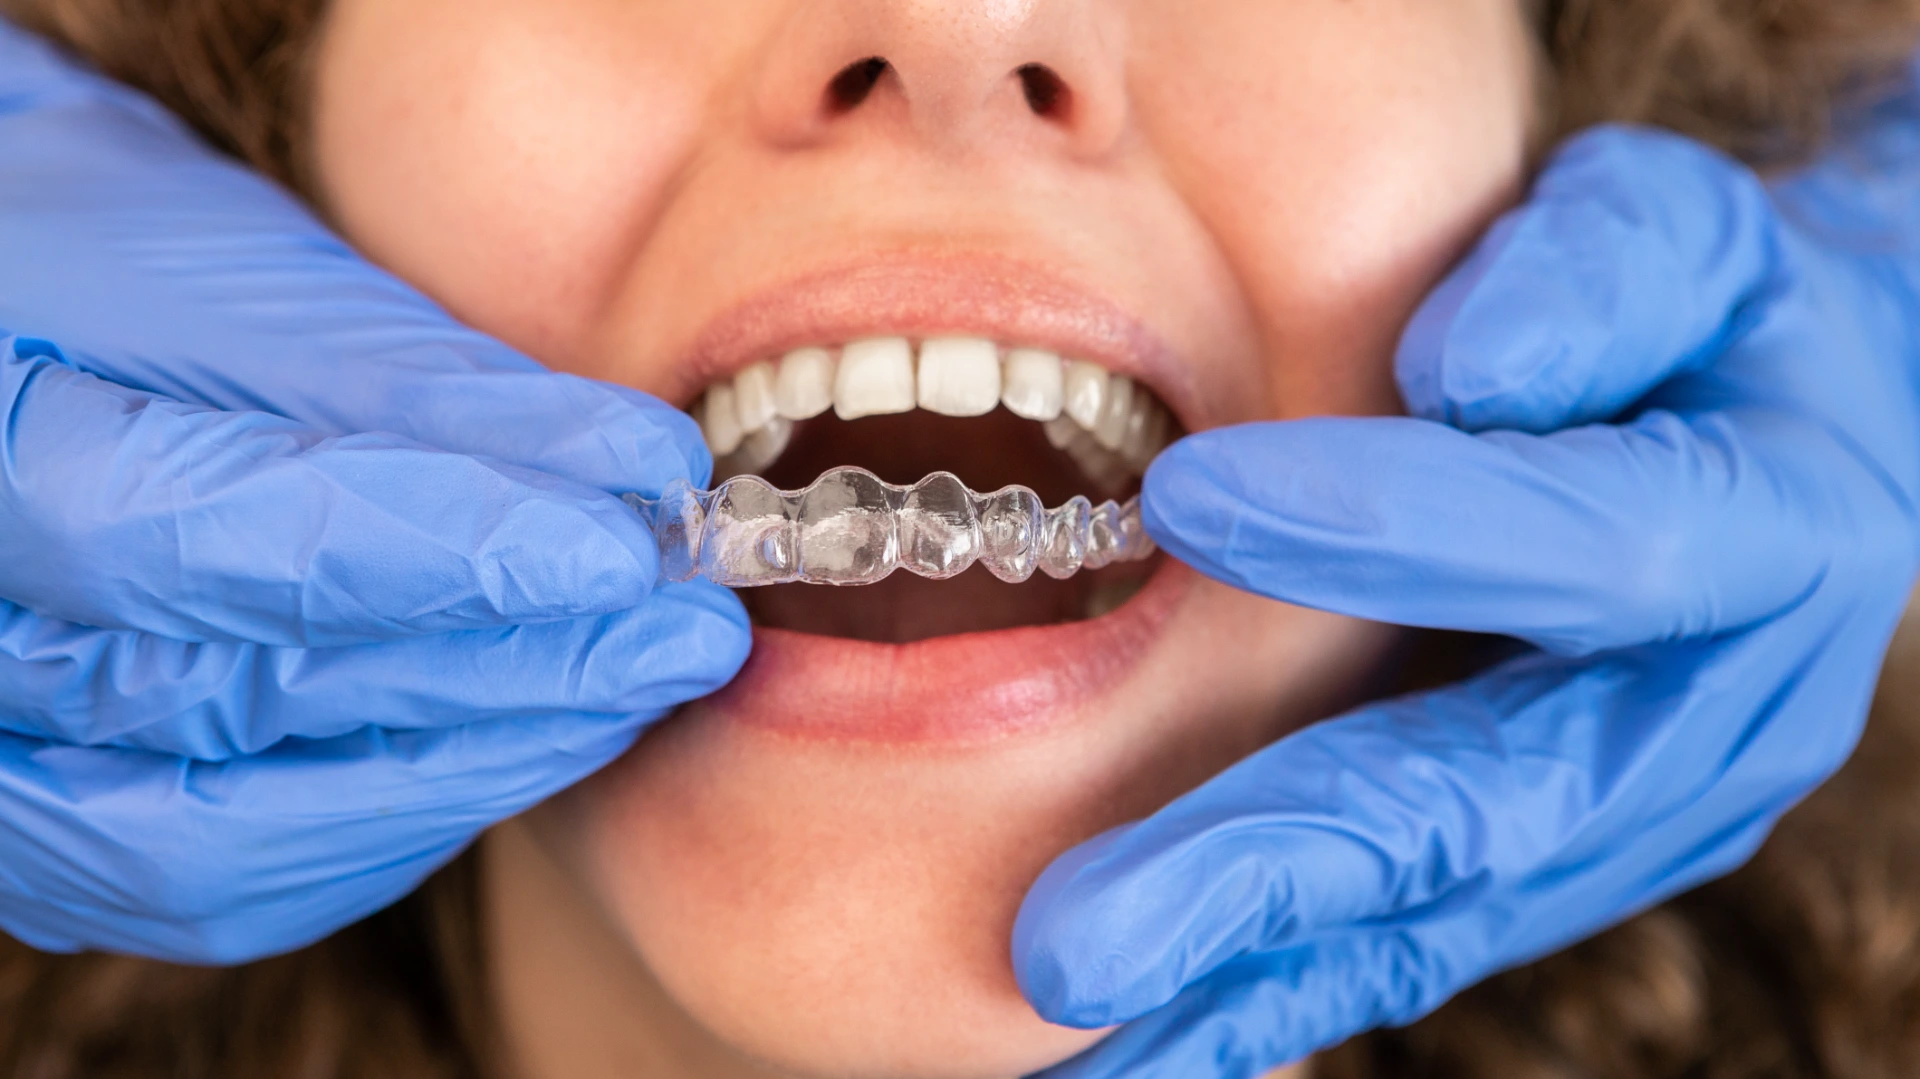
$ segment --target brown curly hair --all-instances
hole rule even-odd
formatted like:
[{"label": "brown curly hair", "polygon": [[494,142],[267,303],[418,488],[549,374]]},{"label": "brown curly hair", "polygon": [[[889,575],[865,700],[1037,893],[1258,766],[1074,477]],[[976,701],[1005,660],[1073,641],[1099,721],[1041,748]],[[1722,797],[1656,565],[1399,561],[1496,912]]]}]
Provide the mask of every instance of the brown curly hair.
[{"label": "brown curly hair", "polygon": [[[1698,889],[1562,953],[1489,980],[1408,1029],[1367,1034],[1317,1059],[1316,1079],[1892,1079],[1920,1072],[1920,626],[1890,660],[1864,748],[1841,774],[1786,818],[1752,863],[1725,880]],[[476,853],[470,852],[399,904],[298,953],[227,970],[190,969],[112,955],[46,956],[0,937],[0,1075],[50,1079],[493,1079],[496,1073]],[[1534,0],[1547,84],[1544,131],[1555,137],[1602,120],[1661,124],[1720,146],[1758,165],[1787,162],[1816,149],[1836,114],[1873,94],[1911,59],[1920,31],[1920,0]],[[0,0],[0,13],[64,43],[114,76],[153,93],[221,147],[299,190],[310,190],[305,156],[306,58],[325,17],[324,0]]]},{"label": "brown curly hair", "polygon": [[1843,770],[1786,817],[1746,867],[1547,959],[1488,980],[1407,1029],[1365,1035],[1316,1060],[1314,1079],[1905,1079],[1920,1073],[1920,616],[1914,616],[1891,651],[1862,745]]}]

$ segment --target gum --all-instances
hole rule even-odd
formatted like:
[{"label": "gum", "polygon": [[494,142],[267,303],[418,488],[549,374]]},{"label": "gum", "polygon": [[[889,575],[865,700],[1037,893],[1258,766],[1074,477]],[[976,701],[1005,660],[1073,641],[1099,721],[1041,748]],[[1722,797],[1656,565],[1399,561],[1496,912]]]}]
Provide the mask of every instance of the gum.
[{"label": "gum", "polygon": [[1013,485],[988,494],[972,492],[952,473],[936,472],[908,487],[889,484],[863,468],[843,467],[829,470],[803,490],[783,491],[754,475],[734,476],[711,490],[698,490],[683,482],[672,485],[658,499],[624,496],[652,529],[660,549],[662,579],[680,581],[699,576],[734,588],[797,582],[846,586],[875,584],[899,568],[932,579],[950,578],[981,562],[999,579],[1016,584],[1039,572],[1062,580],[1081,570],[1144,559],[1156,550],[1142,523],[1137,496],[1120,505],[1110,500],[1096,506],[1080,495],[1051,510],[1028,488]]}]

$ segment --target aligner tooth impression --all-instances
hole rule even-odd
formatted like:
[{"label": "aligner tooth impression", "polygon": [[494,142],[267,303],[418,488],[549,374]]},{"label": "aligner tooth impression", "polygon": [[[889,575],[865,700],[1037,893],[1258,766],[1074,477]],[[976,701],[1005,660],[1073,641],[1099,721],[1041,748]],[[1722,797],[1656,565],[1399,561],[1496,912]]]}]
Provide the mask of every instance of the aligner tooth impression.
[{"label": "aligner tooth impression", "polygon": [[800,582],[846,586],[877,583],[899,568],[934,580],[953,577],[979,562],[1001,581],[1024,582],[1037,571],[1056,578],[1150,556],[1155,549],[1142,524],[1138,498],[1094,504],[1083,495],[1048,510],[1033,490],[1015,484],[990,493],[973,492],[950,472],[934,472],[910,486],[891,485],[863,467],[831,468],[802,490],[779,490],[756,474],[782,455],[797,423],[831,410],[843,420],[921,409],[951,416],[980,416],[998,407],[1044,425],[1048,442],[1068,455],[1104,493],[1116,493],[1140,474],[1173,436],[1171,416],[1147,387],[1092,363],[1033,348],[1003,349],[986,339],[949,335],[915,343],[904,337],[872,337],[834,349],[807,347],[750,366],[710,388],[694,410],[724,479],[708,491],[677,482],[656,498],[625,496],[651,527],[660,549],[662,579],[679,581],[699,576],[732,588]]},{"label": "aligner tooth impression", "polygon": [[802,491],[780,491],[756,476],[736,476],[705,492],[678,481],[656,499],[625,496],[653,530],[661,550],[661,577],[675,582],[698,576],[734,588],[797,582],[839,585],[873,584],[899,568],[938,580],[958,575],[978,561],[1001,580],[1017,584],[1038,570],[1056,579],[1117,562],[1142,560],[1156,549],[1141,524],[1138,498],[1092,506],[1082,495],[1048,511],[1034,492],[1017,484],[986,495],[970,491],[950,472],[935,472],[908,488],[887,483],[866,469],[849,466],[829,470]]}]

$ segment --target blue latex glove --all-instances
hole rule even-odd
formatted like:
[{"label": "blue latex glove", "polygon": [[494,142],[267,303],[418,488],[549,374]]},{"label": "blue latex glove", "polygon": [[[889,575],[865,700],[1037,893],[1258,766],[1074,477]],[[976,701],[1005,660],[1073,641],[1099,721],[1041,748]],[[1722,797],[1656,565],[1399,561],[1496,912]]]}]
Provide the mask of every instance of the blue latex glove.
[{"label": "blue latex glove", "polygon": [[359,259],[283,192],[206,149],[156,104],[66,63],[40,42],[0,23],[0,431],[0,929],[45,949],[98,947],[190,961],[233,961],[298,946],[394,901],[489,825],[576,781],[622,751],[649,720],[729,679],[749,647],[744,613],[726,590],[698,583],[654,588],[655,547],[637,517],[607,491],[654,491],[676,477],[704,481],[711,463],[689,418],[640,393],[557,374],[454,322],[420,295]]},{"label": "blue latex glove", "polygon": [[1389,622],[1513,635],[1538,648],[1464,684],[1368,707],[1279,741],[1144,822],[1110,832],[1061,858],[1033,888],[1016,926],[1014,958],[1023,986],[1044,1017],[1076,1026],[1127,1025],[1050,1076],[1251,1077],[1375,1026],[1410,1023],[1485,975],[1551,952],[1744,861],[1784,811],[1838,767],[1856,743],[1888,638],[1905,607],[1920,551],[1920,110],[1891,104],[1871,134],[1771,194],[1740,165],[1668,134],[1604,128],[1569,144],[1543,174],[1529,203],[1504,219],[1422,309],[1403,341],[1396,370],[1413,418],[1313,420],[1214,430],[1176,444],[1149,471],[1144,499],[1149,530],[1174,555],[1227,582],[1283,600]]}]

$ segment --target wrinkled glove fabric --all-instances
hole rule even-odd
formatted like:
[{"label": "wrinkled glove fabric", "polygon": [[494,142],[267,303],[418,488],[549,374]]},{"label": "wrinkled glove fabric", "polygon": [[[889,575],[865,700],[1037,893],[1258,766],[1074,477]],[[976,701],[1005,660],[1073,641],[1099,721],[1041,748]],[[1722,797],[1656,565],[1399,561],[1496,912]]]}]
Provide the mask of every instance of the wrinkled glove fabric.
[{"label": "wrinkled glove fabric", "polygon": [[1508,635],[1534,648],[1455,687],[1367,706],[1279,741],[1143,822],[1112,831],[1061,858],[1034,887],[1019,918],[1013,955],[1022,986],[1046,1018],[1081,1027],[1126,1024],[1053,1077],[1252,1077],[1376,1026],[1411,1023],[1485,975],[1549,953],[1742,863],[1782,813],[1840,766],[1857,741],[1887,642],[1906,605],[1920,551],[1920,108],[1911,97],[1889,103],[1825,162],[1769,188],[1737,162],[1663,132],[1603,127],[1572,141],[1549,163],[1527,203],[1504,218],[1426,304],[1405,334],[1396,367],[1411,418],[1323,418],[1207,431],[1169,448],[1145,479],[1148,530],[1172,554],[1231,584],[1290,602],[1397,624]]},{"label": "wrinkled glove fabric", "polygon": [[458,323],[415,291],[359,258],[282,190],[206,148],[161,108],[0,22],[0,345],[0,929],[44,949],[101,948],[193,962],[232,962],[298,947],[395,900],[492,824],[571,784],[617,755],[653,718],[729,679],[749,646],[743,611],[722,588],[656,584],[655,543],[615,493],[705,480],[711,462],[690,419],[643,393],[557,374]]}]

